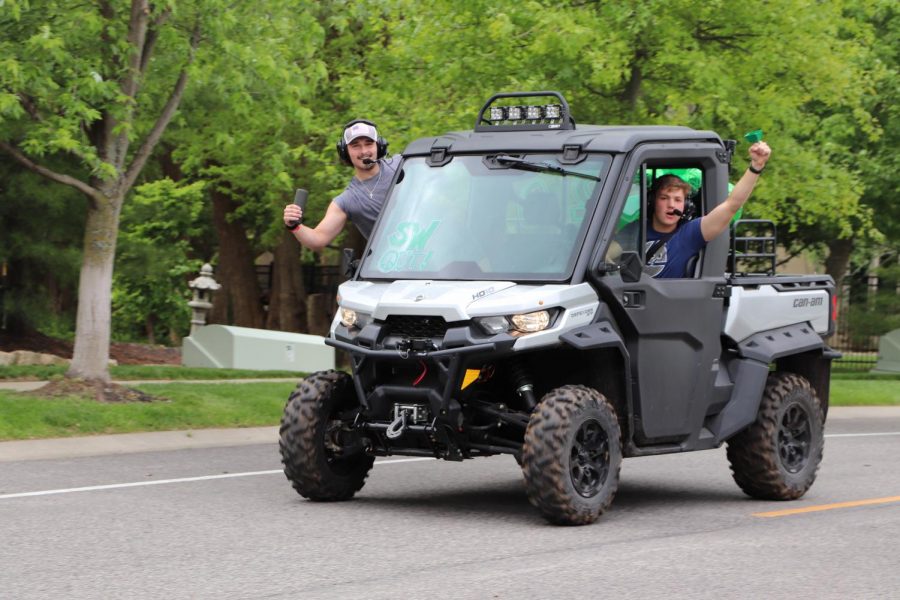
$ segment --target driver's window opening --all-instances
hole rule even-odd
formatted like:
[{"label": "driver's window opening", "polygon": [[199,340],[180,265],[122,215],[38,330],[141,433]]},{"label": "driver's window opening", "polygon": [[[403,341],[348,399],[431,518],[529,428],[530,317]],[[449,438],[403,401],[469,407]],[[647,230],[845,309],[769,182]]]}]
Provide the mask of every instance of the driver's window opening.
[{"label": "driver's window opening", "polygon": [[[658,276],[666,264],[667,243],[678,229],[689,222],[701,218],[704,212],[704,170],[697,166],[681,164],[647,164],[642,165],[634,172],[627,198],[617,224],[614,240],[607,255],[609,261],[620,262],[623,257],[638,255],[646,273],[651,276]],[[684,273],[667,276],[676,278],[697,277],[697,267],[703,250],[695,258],[689,261]]]}]

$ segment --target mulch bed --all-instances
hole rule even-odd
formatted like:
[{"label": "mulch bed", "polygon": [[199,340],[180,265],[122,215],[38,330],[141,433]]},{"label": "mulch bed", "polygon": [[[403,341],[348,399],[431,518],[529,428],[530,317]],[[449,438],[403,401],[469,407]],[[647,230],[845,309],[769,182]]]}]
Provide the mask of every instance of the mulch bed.
[{"label": "mulch bed", "polygon": [[38,398],[81,397],[90,398],[99,402],[112,403],[137,402],[148,402],[169,401],[165,398],[153,396],[139,390],[113,383],[66,378],[62,378],[51,381],[40,388],[23,394]]},{"label": "mulch bed", "polygon": [[[110,358],[116,360],[119,365],[143,365],[147,364],[164,365],[181,365],[181,348],[173,348],[157,345],[112,342],[110,348]],[[25,350],[54,355],[70,359],[72,355],[73,343],[53,338],[40,333],[35,332],[27,334],[12,336],[0,333],[0,351],[9,352],[17,350]]]},{"label": "mulch bed", "polygon": [[[150,402],[167,401],[167,399],[150,395],[138,390],[114,383],[66,378],[53,380],[43,387],[25,394],[38,398],[70,397],[74,396],[91,398],[101,402],[113,403],[128,402]],[[113,342],[110,347],[110,358],[116,360],[119,365],[181,365],[181,349],[154,345]],[[53,338],[37,332],[27,334],[14,336],[0,334],[0,351],[7,352],[22,350],[54,355],[69,359],[72,357],[73,343]]]}]

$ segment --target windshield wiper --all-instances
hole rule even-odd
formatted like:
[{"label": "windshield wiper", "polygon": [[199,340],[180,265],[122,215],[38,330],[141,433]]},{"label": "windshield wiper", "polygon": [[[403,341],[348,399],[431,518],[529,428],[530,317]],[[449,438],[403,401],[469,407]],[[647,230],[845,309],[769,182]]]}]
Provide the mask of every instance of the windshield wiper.
[{"label": "windshield wiper", "polygon": [[568,170],[548,162],[540,162],[542,163],[532,162],[518,157],[506,155],[498,155],[493,159],[499,163],[506,164],[511,168],[539,172],[550,172],[557,173],[561,175],[571,175],[596,181],[600,181],[599,177],[584,173]]}]

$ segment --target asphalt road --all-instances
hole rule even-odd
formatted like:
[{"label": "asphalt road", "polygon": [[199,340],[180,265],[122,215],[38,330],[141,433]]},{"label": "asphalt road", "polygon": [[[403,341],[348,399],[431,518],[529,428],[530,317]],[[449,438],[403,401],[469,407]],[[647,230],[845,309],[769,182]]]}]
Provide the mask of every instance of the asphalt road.
[{"label": "asphalt road", "polygon": [[[548,526],[525,499],[520,471],[510,456],[454,463],[396,457],[378,460],[363,490],[353,502],[325,504],[307,502],[295,494],[281,472],[275,441],[219,448],[195,447],[173,450],[44,459],[25,456],[0,462],[0,598],[270,598],[331,599],[371,598],[538,599],[579,597],[634,598],[900,598],[900,408],[833,409],[828,422],[825,456],[817,481],[805,498],[788,504],[748,500],[732,481],[723,450],[625,460],[614,508],[593,526],[570,528]],[[806,511],[767,517],[758,514],[786,509]]]}]

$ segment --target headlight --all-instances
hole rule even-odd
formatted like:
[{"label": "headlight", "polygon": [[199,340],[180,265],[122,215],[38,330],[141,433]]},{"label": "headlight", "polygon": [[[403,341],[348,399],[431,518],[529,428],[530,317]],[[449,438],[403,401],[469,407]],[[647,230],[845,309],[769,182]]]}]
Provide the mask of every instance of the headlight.
[{"label": "headlight", "polygon": [[513,315],[511,319],[514,329],[523,333],[531,333],[541,331],[547,328],[550,323],[550,314],[546,309],[525,314]]},{"label": "headlight", "polygon": [[354,326],[357,322],[358,317],[356,311],[348,308],[340,308],[340,315],[341,313],[340,321],[342,325],[346,327],[350,327]]},{"label": "headlight", "polygon": [[483,331],[489,335],[494,335],[506,332],[509,330],[510,326],[509,322],[505,316],[490,316],[488,317],[482,317],[474,319],[477,324],[481,327]]},{"label": "headlight", "polygon": [[495,335],[508,332],[515,336],[542,331],[548,328],[552,320],[553,315],[550,310],[542,310],[534,312],[507,316],[491,316],[474,318],[474,322],[488,335]]},{"label": "headlight", "polygon": [[354,327],[362,329],[372,321],[371,315],[353,310],[348,308],[340,308],[340,321],[342,325],[349,328]]}]

